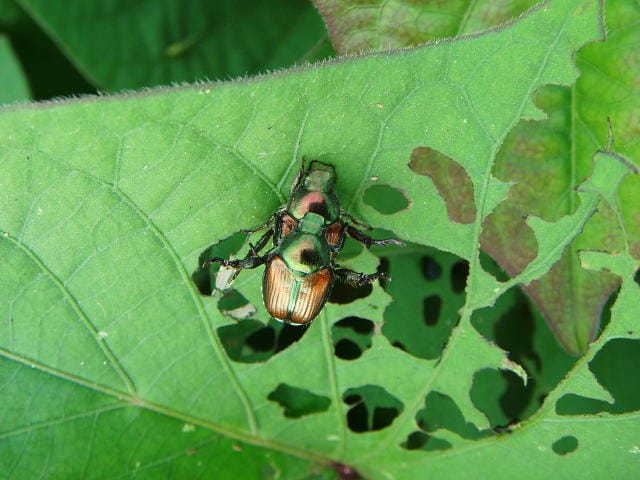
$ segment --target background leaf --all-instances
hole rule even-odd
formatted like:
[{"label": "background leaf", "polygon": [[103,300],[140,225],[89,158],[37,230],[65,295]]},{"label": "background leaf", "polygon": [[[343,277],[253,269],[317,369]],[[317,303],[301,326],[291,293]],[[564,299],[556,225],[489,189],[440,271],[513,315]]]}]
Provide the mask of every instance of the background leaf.
[{"label": "background leaf", "polygon": [[537,0],[483,0],[477,1],[461,0],[442,2],[429,0],[419,2],[367,0],[355,2],[347,2],[336,0],[313,0],[325,21],[335,49],[340,53],[354,53],[359,51],[388,49],[420,44],[437,39],[452,37],[488,29],[516,17],[535,4]]},{"label": "background leaf", "polygon": [[[634,159],[639,155],[636,139],[640,125],[636,112],[640,111],[637,79],[640,63],[635,47],[639,33],[634,27],[640,17],[638,3],[615,0],[607,3],[608,41],[586,47],[577,56],[577,63],[584,73],[572,88],[546,86],[535,94],[536,104],[551,117],[547,122],[524,121],[509,134],[498,155],[494,174],[505,183],[514,183],[507,202],[502,203],[486,221],[481,240],[483,250],[489,253],[510,276],[516,276],[536,255],[536,241],[525,220],[527,215],[535,214],[551,221],[575,210],[577,202],[575,187],[591,174],[593,151],[608,146],[607,119],[611,119],[613,134],[620,152]],[[496,25],[528,7],[527,2],[450,2],[445,9],[426,3],[412,4],[404,2],[372,2],[355,5],[348,3],[318,0],[317,4],[327,23],[337,51],[396,48]],[[597,334],[603,309],[608,298],[619,286],[619,280],[607,272],[589,272],[579,267],[578,251],[589,247],[613,252],[619,250],[621,240],[610,211],[600,208],[596,218],[547,275],[523,288],[541,311],[563,347],[573,354],[582,353]],[[640,250],[640,209],[626,210],[626,228],[631,234],[629,240],[633,250]],[[640,205],[638,176],[628,178],[621,191],[627,205]],[[471,197],[460,188],[455,188],[457,203],[464,208],[471,205]],[[449,170],[434,181],[437,185],[457,176]]]},{"label": "background leaf", "polygon": [[0,91],[0,104],[9,103],[20,100],[26,100],[30,98],[29,88],[23,73],[17,61],[9,43],[5,36],[0,35],[0,83],[3,87]]},{"label": "background leaf", "polygon": [[95,93],[95,89],[84,80],[69,61],[59,50],[46,33],[42,31],[14,0],[0,0],[0,32],[7,37],[28,84],[32,96],[23,98],[43,99],[87,93]]},{"label": "background leaf", "polygon": [[[613,1],[607,3],[608,33],[606,42],[587,47],[577,55],[577,64],[584,72],[572,88],[548,87],[536,93],[536,101],[549,115],[549,122],[523,122],[507,138],[498,158],[495,173],[501,180],[517,182],[510,192],[510,201],[502,204],[490,218],[483,233],[483,249],[491,254],[510,275],[516,275],[535,254],[536,244],[522,217],[531,211],[550,220],[576,209],[576,187],[592,170],[591,151],[607,147],[607,118],[611,119],[612,133],[617,150],[636,159],[640,151],[631,132],[640,127],[636,113],[639,109],[637,83],[632,80],[640,74],[640,58],[632,45],[640,39],[637,29],[629,28],[640,20],[640,8],[627,2]],[[611,293],[619,287],[619,280],[610,273],[587,271],[579,267],[578,250],[591,249],[616,252],[622,248],[622,231],[618,229],[614,213],[603,204],[587,229],[544,278],[524,288],[541,310],[560,341],[567,350],[575,354],[583,352],[597,334],[603,307]],[[627,179],[620,192],[627,205],[640,205],[640,190],[637,175]],[[636,251],[640,237],[637,219],[638,209],[627,211],[626,227],[632,247]],[[617,76],[619,62],[625,62],[624,75]],[[614,102],[612,98],[629,98],[628,102]]]},{"label": "background leaf", "polygon": [[100,89],[113,91],[144,86],[244,75],[290,65],[294,62],[320,58],[330,53],[324,41],[326,37],[321,20],[313,7],[305,2],[278,0],[274,2],[244,1],[192,2],[187,9],[181,1],[167,0],[160,6],[154,1],[132,3],[125,1],[88,3],[74,0],[60,4],[37,0],[19,0],[19,4],[45,29],[88,80]]},{"label": "background leaf", "polygon": [[[567,84],[576,79],[571,57],[582,44],[599,36],[600,21],[597,3],[556,1],[500,31],[391,54],[381,54],[239,82],[2,110],[0,114],[1,141],[0,212],[3,311],[0,331],[2,403],[11,406],[0,420],[2,469],[16,478],[132,475],[192,477],[220,471],[229,478],[247,475],[281,478],[343,474],[354,467],[367,477],[413,478],[425,469],[452,476],[468,470],[494,472],[506,439],[489,428],[513,419],[496,408],[497,397],[486,392],[488,385],[503,386],[523,371],[471,324],[485,326],[483,315],[516,284],[532,282],[548,270],[593,214],[598,201],[616,190],[608,169],[599,169],[579,192],[580,206],[555,222],[529,218],[539,245],[537,255],[517,278],[497,280],[478,254],[483,221],[506,196],[510,185],[491,176],[493,161],[505,136],[521,118],[542,117],[531,101],[531,93],[547,82]],[[235,231],[260,224],[284,200],[302,155],[335,164],[343,207],[358,217],[416,243],[408,253],[423,256],[423,244],[458,255],[446,261],[434,253],[436,264],[469,264],[465,303],[458,318],[446,312],[452,329],[430,354],[396,348],[387,340],[390,296],[377,286],[349,303],[330,303],[320,318],[294,341],[283,341],[289,329],[269,324],[259,294],[260,272],[243,272],[232,288],[257,310],[249,325],[264,324],[255,332],[274,334],[267,361],[258,358],[259,344],[250,352],[231,350],[235,336],[221,334],[236,323],[219,310],[223,299],[201,297],[195,278],[201,258],[214,248],[228,248]],[[540,463],[564,474],[593,448],[607,448],[593,472],[624,463],[634,447],[627,448],[634,416],[622,416],[617,430],[605,416],[606,434],[573,413],[564,420],[573,428],[568,433],[552,413],[558,396],[571,393],[598,400],[612,400],[588,367],[605,340],[628,329],[637,294],[633,283],[619,295],[608,330],[538,412],[507,438],[517,455],[503,469],[530,473],[530,449],[538,447]],[[472,183],[476,216],[470,224],[453,223],[431,180],[405,167],[417,147],[441,152],[465,169]],[[407,201],[392,216],[381,212],[363,194],[374,186],[394,189]],[[349,246],[339,263],[363,271],[374,271],[378,258]],[[555,384],[568,367],[561,359],[551,371],[541,371],[537,377]],[[339,355],[338,339],[349,338],[361,354],[353,360]],[[599,259],[629,283],[630,260],[626,256],[621,269]],[[551,344],[537,335],[537,353]],[[484,378],[498,369],[508,370],[504,377]],[[388,250],[390,270],[400,253]],[[294,402],[299,398],[315,399],[306,406]],[[526,435],[537,428],[548,435]]]}]

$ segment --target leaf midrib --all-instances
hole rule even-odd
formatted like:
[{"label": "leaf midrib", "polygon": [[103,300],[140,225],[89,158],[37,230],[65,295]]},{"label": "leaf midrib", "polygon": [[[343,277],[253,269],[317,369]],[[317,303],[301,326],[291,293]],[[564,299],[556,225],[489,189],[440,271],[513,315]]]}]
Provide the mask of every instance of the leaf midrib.
[{"label": "leaf midrib", "polygon": [[293,447],[270,439],[265,439],[254,434],[244,433],[198,417],[194,417],[146,400],[131,394],[122,392],[110,387],[90,382],[82,378],[53,368],[0,347],[0,356],[17,363],[98,393],[117,399],[120,403],[116,404],[111,407],[103,407],[72,415],[64,419],[51,420],[8,432],[4,432],[0,437],[1,439],[28,432],[34,429],[53,424],[60,424],[78,418],[85,417],[92,413],[126,407],[137,407],[190,424],[205,428],[227,437],[252,445],[272,449],[296,457],[319,463],[326,463],[331,460],[312,451],[307,451],[298,446]]},{"label": "leaf midrib", "polygon": [[[187,290],[204,328],[217,358],[234,388],[244,408],[249,432],[255,435],[258,431],[257,420],[250,400],[229,362],[224,352],[220,341],[213,331],[199,295],[176,251],[148,215],[137,206],[118,186],[104,180],[88,172],[70,166],[64,162],[60,162],[73,171],[111,191],[140,218],[161,244],[173,262],[179,274],[183,284]],[[26,254],[54,283],[59,289],[97,343],[122,381],[130,395],[135,395],[136,390],[134,382],[109,347],[107,342],[99,337],[98,332],[71,292],[67,289],[65,285],[30,248],[18,239],[5,232],[4,236]],[[116,172],[119,172],[119,161],[116,161]]]},{"label": "leaf midrib", "polygon": [[69,290],[58,276],[52,271],[45,264],[34,251],[18,239],[6,232],[2,235],[31,259],[31,260],[56,286],[81,321],[84,326],[109,362],[110,366],[116,373],[123,383],[125,387],[130,394],[134,394],[136,390],[133,381],[124,368],[117,359],[114,354],[105,341],[100,338],[98,331],[80,305],[78,301]]}]

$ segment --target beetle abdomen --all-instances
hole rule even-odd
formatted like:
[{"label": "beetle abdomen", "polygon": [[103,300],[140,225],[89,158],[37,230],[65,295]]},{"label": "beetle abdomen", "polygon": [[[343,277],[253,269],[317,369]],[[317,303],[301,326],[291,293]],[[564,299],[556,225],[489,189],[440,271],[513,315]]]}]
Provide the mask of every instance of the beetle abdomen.
[{"label": "beetle abdomen", "polygon": [[263,277],[263,297],[267,310],[271,316],[286,323],[301,325],[309,323],[314,320],[326,302],[333,282],[333,272],[327,267],[308,274],[294,273],[279,256],[274,256],[268,264]]}]

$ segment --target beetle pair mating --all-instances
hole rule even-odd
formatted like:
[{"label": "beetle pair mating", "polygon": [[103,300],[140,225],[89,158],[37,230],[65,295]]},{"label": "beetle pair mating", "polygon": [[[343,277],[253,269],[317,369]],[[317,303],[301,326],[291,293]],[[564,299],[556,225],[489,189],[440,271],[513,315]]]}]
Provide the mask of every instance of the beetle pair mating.
[{"label": "beetle pair mating", "polygon": [[[339,199],[334,189],[336,176],[333,166],[313,160],[305,170],[304,161],[292,186],[287,204],[275,212],[264,225],[245,233],[251,234],[268,227],[268,231],[263,235],[255,246],[250,244],[250,250],[244,258],[231,260],[215,257],[204,261],[203,268],[215,263],[236,269],[236,273],[243,269],[252,269],[266,263],[262,288],[264,303],[270,315],[283,322],[295,325],[305,325],[313,321],[328,299],[336,279],[355,286],[360,286],[385,277],[383,273],[365,274],[342,268],[337,268],[335,258],[343,246],[347,234],[367,246],[392,244],[404,246],[403,242],[393,239],[376,240],[344,221],[343,217],[357,223],[350,215],[340,209]],[[272,237],[274,246],[264,255],[259,254]]]}]

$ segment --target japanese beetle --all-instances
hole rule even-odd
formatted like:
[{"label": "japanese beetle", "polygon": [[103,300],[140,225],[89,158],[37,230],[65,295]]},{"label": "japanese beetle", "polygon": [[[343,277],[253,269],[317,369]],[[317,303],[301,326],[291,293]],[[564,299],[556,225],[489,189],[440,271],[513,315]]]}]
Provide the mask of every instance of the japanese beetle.
[{"label": "japanese beetle", "polygon": [[[353,218],[340,209],[339,200],[334,189],[335,173],[332,166],[314,160],[307,169],[301,167],[293,184],[287,204],[274,213],[265,224],[246,233],[252,233],[270,227],[255,246],[250,245],[250,250],[243,259],[230,260],[214,257],[204,262],[203,267],[216,263],[233,268],[238,272],[243,269],[251,269],[266,264],[262,288],[263,300],[270,315],[283,322],[295,325],[306,325],[313,321],[327,302],[336,278],[358,287],[385,276],[381,273],[366,274],[336,267],[334,260],[343,245],[347,234],[368,246],[394,244],[404,246],[403,242],[393,239],[375,240],[345,222],[341,217]],[[258,255],[272,236],[274,245],[265,255]]]},{"label": "japanese beetle", "polygon": [[[287,204],[279,209],[273,216],[275,243],[297,227],[298,223],[306,213],[311,212],[321,215],[324,219],[325,231],[325,237],[332,248],[336,253],[342,248],[345,237],[345,232],[368,247],[372,245],[382,245],[395,244],[404,247],[404,243],[394,239],[375,240],[343,221],[341,217],[345,217],[355,223],[368,228],[369,227],[357,221],[349,214],[341,210],[338,196],[334,189],[336,177],[334,166],[317,161],[311,161],[308,169],[305,169],[304,161],[293,183]],[[259,229],[266,227],[270,223],[268,222]]]}]

